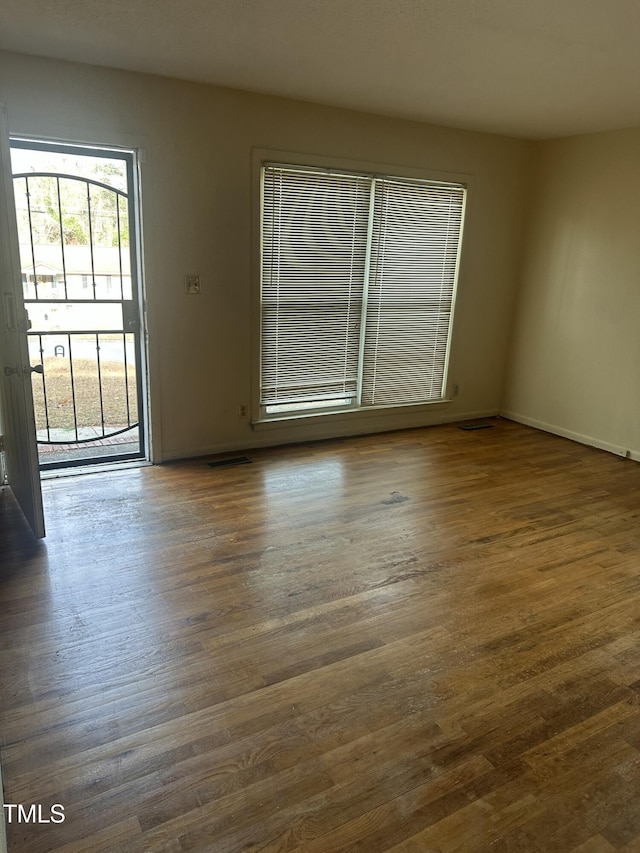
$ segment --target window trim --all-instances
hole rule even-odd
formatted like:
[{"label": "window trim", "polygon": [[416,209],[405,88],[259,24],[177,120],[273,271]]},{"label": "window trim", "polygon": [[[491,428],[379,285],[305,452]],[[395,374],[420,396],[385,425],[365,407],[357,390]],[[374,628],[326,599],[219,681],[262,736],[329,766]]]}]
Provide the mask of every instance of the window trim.
[{"label": "window trim", "polygon": [[[460,293],[464,290],[466,246],[469,240],[474,175],[467,173],[433,170],[393,164],[354,160],[273,149],[253,148],[252,153],[252,275],[251,298],[251,400],[250,421],[252,428],[276,428],[280,425],[302,423],[312,420],[330,423],[339,420],[365,420],[382,415],[392,416],[402,411],[425,412],[439,408],[446,409],[453,399],[452,387],[455,383],[450,374],[452,355],[454,348],[457,322],[456,309]],[[262,255],[262,168],[265,163],[275,163],[291,166],[299,166],[302,170],[354,174],[375,177],[403,178],[409,181],[463,184],[466,191],[464,233],[457,264],[457,282],[454,290],[451,312],[452,318],[446,356],[446,379],[444,396],[438,400],[373,405],[360,408],[352,407],[310,411],[303,414],[299,412],[282,413],[265,417],[261,411],[260,396],[261,342],[261,277]]]}]

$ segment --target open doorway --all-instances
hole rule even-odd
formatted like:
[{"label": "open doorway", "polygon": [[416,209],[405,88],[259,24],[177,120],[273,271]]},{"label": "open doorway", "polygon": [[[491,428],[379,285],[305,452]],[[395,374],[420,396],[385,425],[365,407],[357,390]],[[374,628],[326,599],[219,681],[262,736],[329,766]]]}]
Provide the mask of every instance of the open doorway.
[{"label": "open doorway", "polygon": [[24,300],[31,324],[28,333],[39,463],[42,470],[148,458],[144,337],[138,243],[139,218],[135,152],[19,139],[11,139],[11,154]]}]

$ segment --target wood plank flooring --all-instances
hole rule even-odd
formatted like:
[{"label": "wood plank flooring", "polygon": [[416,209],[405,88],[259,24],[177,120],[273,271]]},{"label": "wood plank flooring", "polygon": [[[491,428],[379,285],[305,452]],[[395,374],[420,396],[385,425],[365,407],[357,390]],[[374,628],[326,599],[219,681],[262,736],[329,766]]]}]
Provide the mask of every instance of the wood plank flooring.
[{"label": "wood plank flooring", "polygon": [[204,460],[44,482],[48,536],[43,544],[30,540],[9,491],[0,492],[0,740],[6,804],[64,806],[64,823],[10,823],[9,853],[258,853],[369,853],[547,851],[551,853],[640,853],[640,465],[505,421],[489,429],[466,433],[453,425],[249,453],[252,464],[208,469]]}]

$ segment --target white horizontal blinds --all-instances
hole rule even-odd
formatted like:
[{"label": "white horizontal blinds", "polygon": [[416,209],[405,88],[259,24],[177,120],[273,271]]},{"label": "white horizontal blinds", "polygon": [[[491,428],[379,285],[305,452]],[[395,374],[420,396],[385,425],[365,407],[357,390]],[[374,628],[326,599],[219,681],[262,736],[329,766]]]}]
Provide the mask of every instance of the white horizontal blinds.
[{"label": "white horizontal blinds", "polygon": [[375,181],[374,221],[371,254],[364,352],[361,405],[366,406],[408,403],[439,399],[443,396],[449,336],[466,190],[458,185],[410,182],[381,178]]},{"label": "white horizontal blinds", "polygon": [[353,175],[340,175],[269,164],[263,168],[261,366],[261,404],[268,412],[270,406],[278,406],[278,412],[290,407],[313,408],[313,403],[347,405],[356,397],[358,357],[370,189],[370,178]]}]

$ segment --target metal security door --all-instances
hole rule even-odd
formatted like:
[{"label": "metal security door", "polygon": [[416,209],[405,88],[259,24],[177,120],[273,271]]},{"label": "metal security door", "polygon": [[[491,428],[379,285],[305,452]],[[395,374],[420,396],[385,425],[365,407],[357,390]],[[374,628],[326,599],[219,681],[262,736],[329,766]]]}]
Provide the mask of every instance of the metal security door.
[{"label": "metal security door", "polygon": [[32,325],[28,333],[31,362],[39,365],[32,381],[40,467],[46,469],[146,458],[146,446],[143,354],[138,269],[135,164],[133,152],[54,144],[14,139],[12,143],[13,178],[18,226],[23,295]]},{"label": "metal security door", "polygon": [[45,535],[43,507],[35,437],[34,413],[30,385],[30,369],[26,335],[28,325],[20,285],[19,254],[11,174],[9,141],[5,110],[0,106],[0,409],[5,461],[9,484],[36,537],[41,538]]}]

